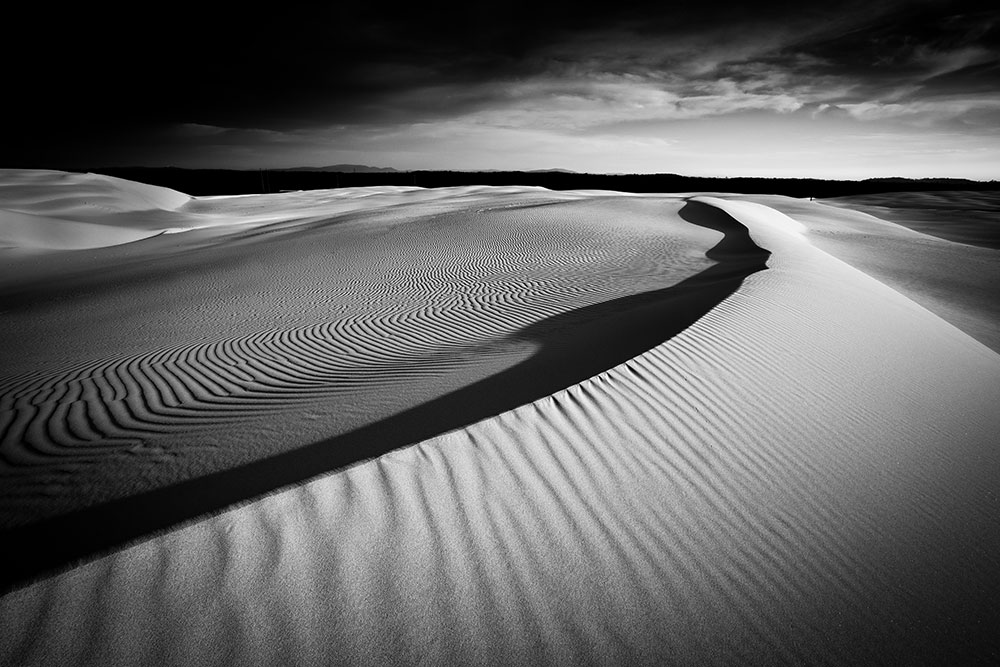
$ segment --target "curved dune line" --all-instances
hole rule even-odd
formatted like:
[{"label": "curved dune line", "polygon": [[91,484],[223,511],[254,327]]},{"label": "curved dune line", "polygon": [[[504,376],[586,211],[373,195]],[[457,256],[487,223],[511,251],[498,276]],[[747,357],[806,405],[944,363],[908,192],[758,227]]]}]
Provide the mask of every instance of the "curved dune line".
[{"label": "curved dune line", "polygon": [[[32,561],[29,568],[47,567],[45,558],[65,559],[120,543],[135,536],[467,424],[532,401],[620,364],[679,333],[736,290],[746,276],[763,269],[769,253],[752,242],[743,227],[725,213],[695,201],[683,207],[680,215],[689,222],[724,232],[724,238],[707,254],[720,263],[672,287],[597,303],[543,319],[548,302],[527,291],[522,309],[508,309],[523,297],[497,294],[505,309],[498,311],[504,325],[522,324],[509,338],[530,343],[539,349],[529,360],[445,396],[331,440],[161,489],[8,532],[26,545],[45,539],[54,530],[82,531],[88,525],[87,535]],[[417,309],[374,318],[342,320],[146,354],[128,361],[126,402],[139,425],[166,430],[215,426],[240,418],[240,411],[282,410],[291,402],[328,398],[355,385],[423,377],[460,368],[488,354],[462,324],[470,314],[464,300],[460,309]],[[222,376],[212,368],[222,360],[237,361],[244,380],[228,379],[236,385],[240,403],[223,408],[191,392],[179,392],[169,387],[196,382],[189,366],[212,378]],[[86,443],[62,435],[60,454],[83,456]],[[21,455],[17,465],[46,464],[50,457]],[[112,434],[126,445],[142,435],[126,430]],[[496,327],[484,328],[479,342],[496,336]],[[397,330],[407,334],[393,339],[393,348],[383,342]],[[165,360],[184,361],[170,366],[171,381],[166,379]],[[443,321],[432,315],[454,313],[458,316]],[[554,307],[562,302],[558,295],[550,295]],[[84,383],[92,381],[87,372],[79,372]],[[393,330],[392,321],[404,324]]]},{"label": "curved dune line", "polygon": [[[188,428],[193,424],[218,424],[273,405],[280,408],[286,399],[308,400],[337,393],[344,386],[377,381],[380,375],[417,376],[451,371],[471,362],[453,354],[470,348],[468,341],[495,336],[496,326],[491,327],[466,314],[444,319],[436,309],[391,315],[381,320],[331,322],[283,331],[265,332],[217,343],[160,350],[125,359],[110,360],[56,374],[6,381],[0,400],[3,430],[0,449],[7,463],[27,462],[17,451],[19,447],[84,456],[91,445],[105,447],[117,440],[127,447],[151,433],[173,428]],[[85,414],[110,412],[113,422],[103,418],[102,430],[82,437],[54,422],[65,418],[66,406],[79,404]],[[441,326],[450,319],[457,327],[450,337],[442,336]],[[531,314],[502,323],[508,327],[532,321]],[[132,420],[123,412],[126,405],[130,407]]]},{"label": "curved dune line", "polygon": [[[492,357],[503,358],[504,342],[511,334],[574,304],[605,300],[609,287],[606,281],[568,281],[576,264],[595,261],[610,267],[610,259],[622,253],[621,243],[604,247],[601,232],[592,238],[556,224],[545,228],[545,243],[561,249],[558,253],[538,252],[540,234],[518,209],[505,209],[473,228],[454,212],[428,224],[448,226],[458,223],[476,233],[467,243],[471,255],[459,258],[447,245],[412,268],[382,255],[368,256],[371,265],[347,270],[346,275],[377,277],[316,286],[314,291],[322,300],[356,299],[355,293],[364,294],[374,304],[364,316],[354,315],[315,324],[190,345],[179,345],[124,357],[76,363],[61,370],[31,373],[3,380],[0,401],[0,466],[13,475],[20,469],[47,465],[55,458],[86,460],[96,453],[155,441],[159,436],[225,425],[248,415],[326,399],[392,378],[412,380],[460,371]],[[393,252],[405,255],[420,236],[419,232],[400,234]],[[64,406],[76,403],[72,429],[48,422],[70,414]],[[656,253],[643,250],[651,267],[656,267]],[[520,276],[529,264],[531,274]]]}]

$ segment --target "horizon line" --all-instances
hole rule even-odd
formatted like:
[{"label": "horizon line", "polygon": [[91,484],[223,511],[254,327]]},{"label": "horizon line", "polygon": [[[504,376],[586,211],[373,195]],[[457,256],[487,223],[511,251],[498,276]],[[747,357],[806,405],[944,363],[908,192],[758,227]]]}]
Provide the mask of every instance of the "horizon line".
[{"label": "horizon line", "polygon": [[718,180],[822,181],[827,182],[857,183],[873,181],[961,181],[973,183],[1000,183],[998,179],[979,179],[950,176],[909,177],[899,176],[879,176],[863,178],[830,178],[811,176],[796,177],[790,176],[713,176],[680,174],[676,172],[580,172],[561,168],[539,169],[436,169],[429,168],[411,169],[397,169],[393,167],[374,167],[358,164],[357,167],[366,167],[380,170],[371,172],[327,171],[325,167],[262,167],[246,168],[224,167],[184,167],[173,165],[151,166],[147,165],[101,166],[81,168],[31,167],[0,167],[0,169],[29,169],[92,173],[96,171],[143,169],[156,170],[257,172],[276,171],[295,171],[299,173],[356,174],[386,175],[391,174],[445,173],[466,174],[561,174],[567,176],[621,177],[669,177],[689,179]]}]

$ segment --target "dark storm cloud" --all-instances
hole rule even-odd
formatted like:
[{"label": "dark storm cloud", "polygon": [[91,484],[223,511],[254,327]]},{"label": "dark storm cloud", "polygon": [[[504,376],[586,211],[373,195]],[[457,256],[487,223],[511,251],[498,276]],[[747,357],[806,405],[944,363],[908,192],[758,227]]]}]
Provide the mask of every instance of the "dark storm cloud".
[{"label": "dark storm cloud", "polygon": [[843,34],[834,34],[822,40],[793,47],[798,52],[815,56],[819,73],[826,71],[858,81],[861,93],[869,95],[892,91],[905,85],[918,86],[907,93],[911,97],[944,93],[986,92],[996,88],[996,69],[1000,54],[1000,28],[997,10],[983,10],[957,3],[927,3],[920,6],[904,8],[868,25],[859,26]]},{"label": "dark storm cloud", "polygon": [[927,112],[932,97],[952,100],[949,113],[981,110],[976,101],[994,95],[999,53],[997,11],[962,2],[830,2],[817,5],[775,1],[762,3],[594,3],[414,4],[401,9],[374,3],[356,6],[247,5],[236,14],[202,6],[163,5],[159,10],[125,13],[113,4],[101,9],[85,6],[43,13],[20,10],[11,18],[22,36],[8,44],[9,86],[17,95],[4,131],[8,160],[72,153],[118,160],[131,148],[153,150],[174,127],[230,128],[229,138],[268,140],[269,135],[338,126],[388,127],[469,117],[480,123],[549,127],[560,125],[578,133],[588,125],[689,117],[764,109],[783,113],[805,107],[826,113],[836,109],[859,117]]}]

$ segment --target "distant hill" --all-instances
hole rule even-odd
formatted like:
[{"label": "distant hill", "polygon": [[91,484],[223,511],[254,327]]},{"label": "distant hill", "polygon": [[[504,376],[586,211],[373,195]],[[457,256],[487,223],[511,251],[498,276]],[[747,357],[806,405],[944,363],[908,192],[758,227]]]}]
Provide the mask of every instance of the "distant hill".
[{"label": "distant hill", "polygon": [[301,167],[273,170],[270,171],[315,172],[359,173],[395,173],[399,171],[391,167],[376,167],[364,165],[352,164],[338,164],[320,167]]}]

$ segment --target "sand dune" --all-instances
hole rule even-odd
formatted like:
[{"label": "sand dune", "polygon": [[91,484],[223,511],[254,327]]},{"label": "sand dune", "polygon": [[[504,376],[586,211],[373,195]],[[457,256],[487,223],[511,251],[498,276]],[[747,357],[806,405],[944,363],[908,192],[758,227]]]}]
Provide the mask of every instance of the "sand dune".
[{"label": "sand dune", "polygon": [[[0,662],[16,664],[527,664],[835,664],[988,662],[997,656],[1000,520],[995,510],[1000,355],[906,296],[819,248],[823,225],[837,220],[829,206],[800,217],[792,199],[779,207],[742,197],[623,196],[487,190],[382,194],[378,207],[336,219],[233,234],[207,245],[197,230],[180,235],[218,279],[227,254],[239,268],[273,250],[310,289],[337,294],[312,310],[292,289],[290,324],[241,334],[218,303],[212,317],[234,329],[210,342],[165,346],[95,364],[78,348],[57,348],[64,358],[8,376],[4,395],[27,404],[4,428],[33,432],[63,458],[80,452],[87,419],[74,426],[74,415],[142,395],[157,428],[192,434],[219,422],[274,404],[289,408],[288,427],[263,431],[262,440],[292,436],[317,405],[343,400],[325,384],[332,377],[372,384],[357,406],[363,424],[384,424],[400,404],[472,404],[477,384],[527,368],[543,375],[594,355],[603,364],[628,351],[621,363],[469,424],[192,522],[0,597]],[[337,273],[304,272],[316,262],[326,236],[351,249],[336,258]],[[21,437],[5,439],[5,482],[30,461],[9,465]],[[386,412],[366,402],[390,391],[409,397]],[[158,238],[133,244],[183,266]],[[437,385],[423,395],[393,378],[413,368],[416,386]],[[531,366],[532,358],[564,348],[558,364]]]},{"label": "sand dune", "polygon": [[1000,250],[1000,192],[994,191],[977,192],[973,191],[943,191],[939,192],[908,192],[888,193],[827,199],[825,203],[870,213],[874,216],[900,224],[916,231],[956,242]]},{"label": "sand dune", "polygon": [[[0,448],[9,474],[0,522],[7,527],[242,465],[357,429],[459,389],[532,358],[541,341],[594,330],[607,340],[606,317],[571,321],[554,317],[603,302],[624,311],[617,299],[671,286],[712,263],[704,254],[721,233],[679,221],[664,226],[663,217],[683,206],[682,200],[607,202],[529,190],[485,195],[472,188],[448,192],[369,192],[368,208],[320,217],[327,193],[305,206],[309,216],[258,226],[191,231],[137,244],[101,259],[85,287],[47,282],[19,296],[2,324],[12,341],[0,391]],[[531,385],[560,389],[589,375],[573,374],[560,384],[530,380],[538,374],[561,378],[578,366],[559,354],[523,372],[529,388],[518,403],[505,399],[492,414],[542,396]],[[273,200],[208,201],[240,221],[251,215],[277,215]],[[514,394],[514,385],[474,401],[447,426],[456,428],[491,414],[478,406]]]},{"label": "sand dune", "polygon": [[166,188],[139,183],[109,176],[88,173],[84,174],[55,171],[2,169],[0,173],[0,208],[70,219],[85,219],[95,217],[106,223],[109,214],[160,209],[165,210],[177,209],[190,201],[191,196]]},{"label": "sand dune", "polygon": [[118,245],[149,237],[163,231],[148,224],[149,218],[159,212],[173,211],[192,199],[187,195],[168,189],[95,174],[74,174],[56,171],[0,169],[0,248],[33,250],[78,250]]},{"label": "sand dune", "polygon": [[0,247],[36,250],[77,250],[104,247],[128,243],[152,236],[143,230],[107,226],[0,209]]},{"label": "sand dune", "polygon": [[[957,326],[994,350],[1000,353],[1000,305],[994,286],[1000,283],[1000,250],[958,243],[917,231],[863,212],[828,206],[824,203],[771,196],[750,196],[741,198],[765,204],[793,216],[808,227],[808,235],[812,244],[860,269]],[[954,220],[946,218],[938,220],[938,227],[952,228]],[[938,193],[942,199],[946,193]]]},{"label": "sand dune", "polygon": [[[244,196],[194,197],[169,189],[102,175],[40,170],[0,169],[0,248],[33,250],[71,250],[99,248],[127,243],[159,234],[214,228],[218,231],[239,232],[246,228],[282,222],[301,221],[387,205],[409,204],[434,200],[446,196],[451,200],[457,196],[453,190],[446,193],[419,188],[390,186]],[[464,188],[463,195],[474,196],[478,188]],[[538,191],[538,188],[519,188],[517,192]]]}]

